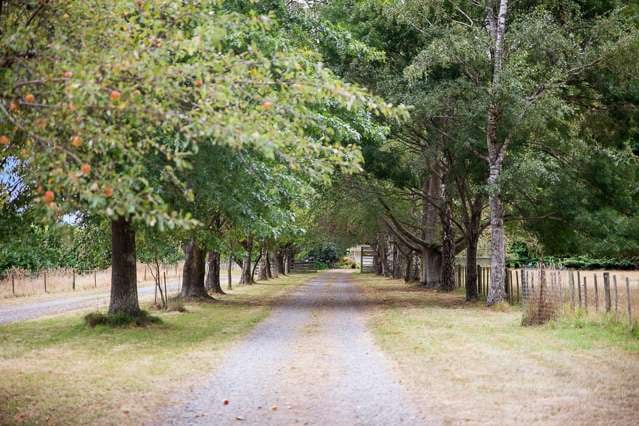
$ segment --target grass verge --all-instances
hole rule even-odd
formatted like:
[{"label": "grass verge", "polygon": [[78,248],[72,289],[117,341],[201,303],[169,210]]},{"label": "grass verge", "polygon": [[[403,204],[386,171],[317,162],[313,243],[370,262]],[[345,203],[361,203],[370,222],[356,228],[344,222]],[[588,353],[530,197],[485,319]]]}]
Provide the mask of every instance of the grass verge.
[{"label": "grass verge", "polygon": [[398,375],[425,413],[431,413],[434,423],[453,424],[597,424],[602,423],[633,424],[639,409],[639,338],[624,326],[566,319],[535,327],[521,327],[521,308],[505,306],[501,309],[488,309],[481,303],[466,303],[462,292],[440,293],[380,277],[354,274],[374,309],[369,319],[369,325],[379,345],[391,358]]},{"label": "grass verge", "polygon": [[43,320],[30,321],[0,326],[0,424],[133,424],[141,424],[150,419],[174,395],[203,374],[211,374],[226,348],[251,330],[256,324],[267,316],[275,300],[314,275],[294,275],[249,286],[239,287],[230,294],[220,297],[218,303],[186,304],[187,312],[153,312],[162,322],[149,327],[114,328],[100,323],[93,328],[85,326],[82,313],[67,314]]}]

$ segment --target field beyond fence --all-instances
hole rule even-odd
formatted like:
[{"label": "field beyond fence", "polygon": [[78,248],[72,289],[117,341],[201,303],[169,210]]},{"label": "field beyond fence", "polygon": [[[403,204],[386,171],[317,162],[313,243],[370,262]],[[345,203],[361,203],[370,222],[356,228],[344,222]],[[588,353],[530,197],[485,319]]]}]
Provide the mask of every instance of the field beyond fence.
[{"label": "field beyond fence", "polygon": [[[510,304],[522,304],[524,312],[524,323],[536,324],[570,313],[577,313],[590,317],[609,317],[634,325],[639,318],[639,271],[574,270],[542,266],[534,268],[507,269],[505,288],[506,298]],[[478,266],[478,290],[481,297],[486,297],[490,285],[490,267]],[[465,279],[464,267],[457,266],[457,281],[459,286],[463,286]]]},{"label": "field beyond fence", "polygon": [[[103,288],[110,288],[111,280],[111,268],[107,269],[79,272],[69,269],[44,270],[37,273],[32,273],[22,270],[10,270],[0,282],[0,298],[21,297],[55,293]],[[138,284],[151,284],[155,282],[149,265],[138,263],[137,268],[137,276]],[[182,272],[182,264],[160,265],[161,278],[174,279],[180,277]]]}]

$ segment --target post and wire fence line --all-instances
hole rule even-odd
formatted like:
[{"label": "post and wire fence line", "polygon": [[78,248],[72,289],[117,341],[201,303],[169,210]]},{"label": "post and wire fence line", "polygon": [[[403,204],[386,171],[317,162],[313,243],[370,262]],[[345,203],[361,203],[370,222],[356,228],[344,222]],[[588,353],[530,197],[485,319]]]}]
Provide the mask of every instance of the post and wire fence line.
[{"label": "post and wire fence line", "polygon": [[[111,268],[84,271],[77,271],[73,269],[57,269],[45,270],[34,273],[19,269],[8,270],[0,280],[0,298],[6,298],[41,295],[45,294],[88,290],[102,288],[110,288],[111,282]],[[141,263],[137,263],[137,276],[138,284],[153,285],[154,279],[151,270],[154,266]],[[160,264],[160,273],[170,279],[181,278],[182,270],[182,263],[176,264]]]},{"label": "post and wire fence line", "polygon": [[[539,324],[569,313],[577,313],[590,317],[605,317],[619,320],[634,325],[639,318],[639,271],[574,270],[543,264],[535,267],[517,268],[507,268],[504,288],[505,298],[510,304],[522,304],[525,324]],[[480,297],[486,297],[490,287],[490,267],[477,265],[477,286]],[[458,287],[464,286],[467,270],[461,265],[456,265],[456,279]]]}]

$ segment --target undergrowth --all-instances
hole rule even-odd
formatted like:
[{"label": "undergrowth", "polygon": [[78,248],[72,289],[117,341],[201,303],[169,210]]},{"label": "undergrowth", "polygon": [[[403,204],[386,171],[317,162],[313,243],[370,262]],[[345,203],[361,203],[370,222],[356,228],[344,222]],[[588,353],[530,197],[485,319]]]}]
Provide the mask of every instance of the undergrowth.
[{"label": "undergrowth", "polygon": [[90,327],[93,328],[100,325],[111,327],[130,327],[128,326],[145,327],[154,324],[158,324],[162,323],[162,319],[151,315],[147,312],[142,310],[139,314],[133,315],[125,313],[107,314],[100,312],[95,312],[87,314],[84,318],[85,324]]}]

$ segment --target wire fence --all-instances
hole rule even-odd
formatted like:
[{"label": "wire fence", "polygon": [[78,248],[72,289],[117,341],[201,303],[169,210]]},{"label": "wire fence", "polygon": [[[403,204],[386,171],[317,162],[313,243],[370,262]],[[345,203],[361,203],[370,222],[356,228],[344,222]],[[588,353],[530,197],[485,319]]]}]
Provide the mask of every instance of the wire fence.
[{"label": "wire fence", "polygon": [[[532,268],[507,269],[504,292],[509,303],[522,305],[524,324],[539,324],[569,313],[577,313],[592,317],[606,317],[633,324],[639,320],[639,271],[572,270],[549,265],[542,264]],[[477,266],[477,284],[480,297],[485,297],[489,291],[491,267],[487,266]],[[464,267],[457,267],[457,286],[462,286],[465,281],[466,273]]]},{"label": "wire fence", "polygon": [[[87,271],[76,271],[72,269],[59,269],[45,270],[34,273],[18,269],[9,270],[0,282],[0,298],[7,298],[28,296],[103,288],[110,288],[111,282],[111,268]],[[137,263],[137,274],[138,284],[153,284],[154,280],[151,270],[152,265]],[[160,273],[168,278],[180,278],[182,271],[182,264],[161,264]]]}]

